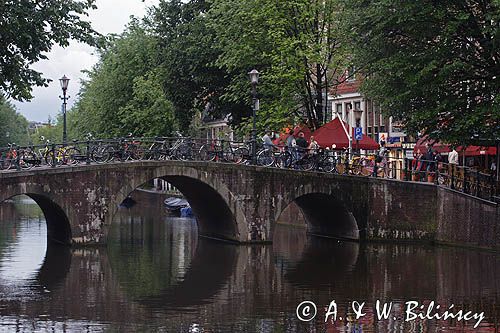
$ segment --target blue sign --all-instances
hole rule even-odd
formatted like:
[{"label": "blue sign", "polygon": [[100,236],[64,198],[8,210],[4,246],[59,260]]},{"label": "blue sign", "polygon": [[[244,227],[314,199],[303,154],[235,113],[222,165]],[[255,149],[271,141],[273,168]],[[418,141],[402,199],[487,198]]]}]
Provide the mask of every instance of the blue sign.
[{"label": "blue sign", "polygon": [[354,135],[356,140],[362,140],[363,136],[362,129],[362,127],[355,127]]}]

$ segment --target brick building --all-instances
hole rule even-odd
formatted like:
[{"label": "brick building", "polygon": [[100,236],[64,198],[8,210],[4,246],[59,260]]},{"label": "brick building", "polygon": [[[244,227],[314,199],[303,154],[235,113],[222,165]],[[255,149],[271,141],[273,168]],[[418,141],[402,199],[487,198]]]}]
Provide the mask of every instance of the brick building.
[{"label": "brick building", "polygon": [[[382,140],[386,142],[388,148],[390,148],[392,157],[403,157],[403,144],[407,139],[406,135],[399,124],[392,121],[392,117],[387,117],[383,115],[379,104],[375,101],[367,98],[361,93],[360,88],[362,81],[361,77],[355,73],[354,68],[349,68],[344,75],[345,81],[329,92],[328,103],[331,103],[332,109],[332,119],[339,117],[352,127],[362,127],[364,135],[368,135],[376,141],[380,143]],[[361,119],[356,120],[354,111],[361,111]]]}]

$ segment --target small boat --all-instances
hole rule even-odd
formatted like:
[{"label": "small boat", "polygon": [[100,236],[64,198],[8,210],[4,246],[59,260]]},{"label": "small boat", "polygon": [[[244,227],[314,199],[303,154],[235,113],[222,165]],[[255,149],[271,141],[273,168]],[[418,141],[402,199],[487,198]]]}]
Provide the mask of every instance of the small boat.
[{"label": "small boat", "polygon": [[174,212],[180,212],[180,209],[183,208],[188,207],[189,203],[183,198],[171,197],[164,199],[164,204],[169,211]]},{"label": "small boat", "polygon": [[190,206],[186,206],[188,207],[181,208],[180,211],[180,217],[190,218],[194,217],[192,210]]}]

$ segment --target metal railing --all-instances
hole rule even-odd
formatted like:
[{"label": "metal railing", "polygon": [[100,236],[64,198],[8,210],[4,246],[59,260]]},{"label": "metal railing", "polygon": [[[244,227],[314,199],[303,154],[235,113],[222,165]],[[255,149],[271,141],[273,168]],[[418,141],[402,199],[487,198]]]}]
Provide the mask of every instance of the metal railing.
[{"label": "metal railing", "polygon": [[19,146],[12,144],[4,148],[0,148],[0,170],[27,170],[40,167],[57,167],[81,164],[94,164],[144,160],[171,160],[220,162],[249,165],[254,161],[259,166],[359,176],[387,178],[408,181],[429,182],[469,194],[473,196],[490,200],[498,200],[499,186],[492,174],[485,173],[472,168],[444,163],[437,161],[418,160],[355,153],[349,155],[347,151],[279,146],[259,146],[254,160],[251,155],[252,149],[252,141],[238,141],[203,139],[178,136],[174,137],[161,137],[137,138],[129,136],[124,138],[98,140],[90,138],[83,141],[75,141],[64,144],[47,141],[43,144],[37,145]]}]

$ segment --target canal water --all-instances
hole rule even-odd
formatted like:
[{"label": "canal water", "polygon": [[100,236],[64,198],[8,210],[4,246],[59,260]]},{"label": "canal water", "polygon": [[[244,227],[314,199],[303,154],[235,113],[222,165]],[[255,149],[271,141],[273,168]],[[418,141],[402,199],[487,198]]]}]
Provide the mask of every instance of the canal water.
[{"label": "canal water", "polygon": [[[73,249],[47,244],[45,220],[37,205],[26,197],[19,197],[0,206],[0,332],[47,332],[155,331],[172,332],[474,332],[500,332],[500,256],[492,253],[466,249],[418,245],[385,244],[363,244],[308,237],[302,227],[278,226],[273,245],[253,246],[237,246],[198,238],[195,220],[167,216],[161,205],[140,203],[129,209],[122,209],[112,227],[108,247]],[[420,319],[405,322],[404,309],[408,301],[415,301],[427,308],[432,300],[444,308],[461,309],[477,313],[484,312],[485,317],[474,330],[475,321]],[[307,323],[297,319],[297,306],[304,301],[313,301],[317,309],[317,317]],[[392,305],[390,317],[378,320],[376,311],[377,300]],[[364,304],[361,312],[365,315],[356,321],[352,306],[353,300]],[[336,321],[330,316],[325,324],[325,314],[329,304],[335,304],[337,311]],[[298,310],[301,316],[313,312]]]}]

